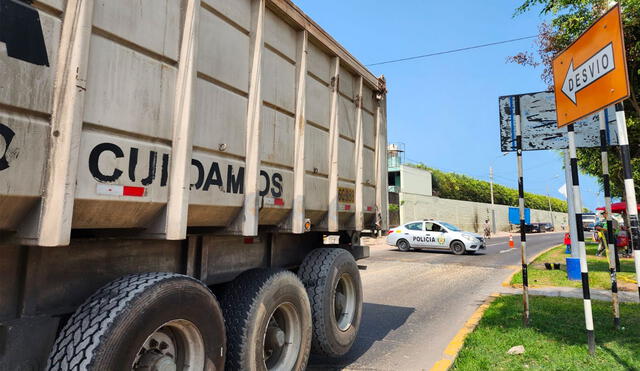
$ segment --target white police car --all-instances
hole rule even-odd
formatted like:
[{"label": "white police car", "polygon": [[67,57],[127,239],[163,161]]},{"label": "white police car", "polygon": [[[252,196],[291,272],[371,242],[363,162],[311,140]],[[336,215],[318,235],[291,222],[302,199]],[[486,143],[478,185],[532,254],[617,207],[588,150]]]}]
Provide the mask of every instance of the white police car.
[{"label": "white police car", "polygon": [[390,230],[386,242],[390,245],[397,246],[400,251],[408,251],[412,248],[417,250],[422,249],[448,249],[457,255],[461,255],[465,253],[473,254],[480,249],[486,249],[483,237],[475,233],[463,231],[447,222],[428,220],[410,222]]}]

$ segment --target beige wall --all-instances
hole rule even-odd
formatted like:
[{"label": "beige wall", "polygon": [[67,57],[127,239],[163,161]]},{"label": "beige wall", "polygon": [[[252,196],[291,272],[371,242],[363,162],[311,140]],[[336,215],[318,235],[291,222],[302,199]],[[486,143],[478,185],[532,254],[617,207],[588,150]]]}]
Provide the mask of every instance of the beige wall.
[{"label": "beige wall", "polygon": [[[490,204],[448,199],[430,196],[425,196],[402,192],[400,196],[400,219],[402,224],[413,220],[428,219],[435,219],[445,221],[455,225],[464,230],[479,232],[486,218],[490,220],[491,208]],[[498,231],[509,231],[508,212],[509,206],[501,205],[495,205],[496,227]],[[551,222],[550,211],[531,209],[531,222]],[[567,213],[553,212],[553,220],[556,230],[561,230],[563,225],[568,226]]]},{"label": "beige wall", "polygon": [[403,192],[420,195],[432,196],[432,177],[431,172],[406,165],[400,165],[401,191]]}]

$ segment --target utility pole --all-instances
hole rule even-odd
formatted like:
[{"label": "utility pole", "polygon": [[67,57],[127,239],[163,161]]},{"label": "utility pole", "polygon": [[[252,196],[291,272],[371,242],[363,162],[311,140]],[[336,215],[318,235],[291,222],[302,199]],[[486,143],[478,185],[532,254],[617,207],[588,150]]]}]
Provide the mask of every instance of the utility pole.
[{"label": "utility pole", "polygon": [[496,233],[495,209],[494,203],[493,182],[493,168],[491,165],[489,169],[490,183],[491,204],[491,211],[492,229],[492,233]]},{"label": "utility pole", "polygon": [[553,214],[550,199],[549,193],[549,189],[547,185],[547,194],[549,210],[551,223],[555,231],[555,229]]}]

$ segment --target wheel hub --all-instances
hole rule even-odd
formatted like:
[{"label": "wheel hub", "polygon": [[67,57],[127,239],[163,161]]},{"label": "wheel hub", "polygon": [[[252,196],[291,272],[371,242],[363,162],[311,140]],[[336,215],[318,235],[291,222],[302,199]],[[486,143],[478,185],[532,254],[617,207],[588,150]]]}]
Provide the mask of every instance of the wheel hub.
[{"label": "wheel hub", "polygon": [[263,352],[265,368],[268,370],[281,371],[292,369],[296,361],[298,352],[301,345],[301,335],[300,320],[294,306],[289,303],[283,303],[274,310],[264,331],[264,339]]},{"label": "wheel hub", "polygon": [[136,356],[131,368],[134,371],[175,371],[177,370],[188,371],[203,370],[204,366],[204,356],[206,352],[204,346],[203,340],[197,328],[190,321],[177,319],[167,322],[150,335],[141,346]]},{"label": "wheel hub", "polygon": [[336,324],[341,331],[347,331],[351,326],[356,308],[356,292],[355,285],[351,277],[345,273],[339,278],[335,288],[334,299],[334,312]]},{"label": "wheel hub", "polygon": [[149,351],[144,354],[141,358],[138,366],[136,369],[142,370],[157,371],[177,371],[177,366],[173,358],[153,351]]},{"label": "wheel hub", "polygon": [[285,333],[280,327],[270,326],[267,331],[267,344],[268,348],[275,349],[282,348],[285,343]]}]

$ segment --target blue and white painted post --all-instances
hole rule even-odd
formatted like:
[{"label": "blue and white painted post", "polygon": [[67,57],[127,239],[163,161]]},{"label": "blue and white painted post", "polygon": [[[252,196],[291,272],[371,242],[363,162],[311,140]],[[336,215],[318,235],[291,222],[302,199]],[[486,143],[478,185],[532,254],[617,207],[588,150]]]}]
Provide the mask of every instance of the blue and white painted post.
[{"label": "blue and white painted post", "polygon": [[528,285],[528,269],[526,253],[526,236],[525,211],[523,177],[522,150],[522,136],[521,127],[520,104],[520,97],[516,95],[514,104],[515,116],[514,120],[515,124],[516,148],[517,154],[518,180],[519,204],[520,226],[521,252],[522,275],[523,281],[523,304],[524,308],[523,315],[523,322],[524,326],[529,326],[529,308]]},{"label": "blue and white painted post", "polygon": [[569,124],[567,130],[569,147],[572,182],[574,201],[574,206],[576,214],[576,224],[578,235],[578,240],[572,243],[572,248],[578,248],[580,255],[580,265],[583,293],[584,309],[589,353],[592,355],[595,353],[595,340],[590,293],[584,236],[584,232],[582,218],[583,210],[580,190],[579,185],[578,170],[576,148],[576,142],[574,128],[574,124]]},{"label": "blue and white painted post", "polygon": [[606,109],[599,112],[600,136],[600,144],[602,168],[602,180],[604,191],[607,231],[606,239],[607,239],[609,254],[608,253],[609,269],[611,280],[612,303],[614,319],[614,324],[617,329],[620,327],[620,317],[617,282],[616,259],[617,254],[614,242],[614,235],[611,211],[611,206],[610,183],[608,164],[608,142],[606,126],[607,124]]},{"label": "blue and white painted post", "polygon": [[621,157],[623,168],[624,184],[626,199],[627,213],[629,221],[629,231],[634,252],[634,256],[636,275],[636,281],[638,281],[638,291],[640,296],[640,235],[638,229],[638,217],[637,204],[632,173],[628,135],[624,110],[623,103],[622,102],[615,104],[616,112],[616,120],[617,124]]}]

